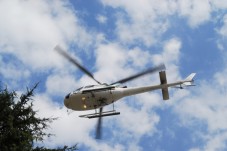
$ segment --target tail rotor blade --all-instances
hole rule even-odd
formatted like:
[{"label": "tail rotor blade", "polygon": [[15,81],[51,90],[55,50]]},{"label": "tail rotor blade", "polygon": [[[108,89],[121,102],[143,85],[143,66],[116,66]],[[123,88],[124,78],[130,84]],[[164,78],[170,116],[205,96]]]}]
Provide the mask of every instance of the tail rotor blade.
[{"label": "tail rotor blade", "polygon": [[71,62],[73,64],[76,66],[83,72],[98,83],[98,84],[102,84],[100,82],[95,79],[91,72],[89,72],[86,68],[79,64],[77,60],[76,59],[71,57],[67,52],[66,54],[66,50],[65,52],[58,44],[54,49],[61,55]]},{"label": "tail rotor blade", "polygon": [[162,70],[165,70],[165,65],[163,64],[161,64],[157,66],[146,70],[144,71],[129,77],[123,79],[113,83],[111,85],[118,83],[124,83],[135,79],[147,74],[151,74]]},{"label": "tail rotor blade", "polygon": [[96,139],[101,139],[102,135],[102,117],[101,116],[103,108],[101,106],[99,113],[100,116],[99,116],[97,125],[96,130]]}]

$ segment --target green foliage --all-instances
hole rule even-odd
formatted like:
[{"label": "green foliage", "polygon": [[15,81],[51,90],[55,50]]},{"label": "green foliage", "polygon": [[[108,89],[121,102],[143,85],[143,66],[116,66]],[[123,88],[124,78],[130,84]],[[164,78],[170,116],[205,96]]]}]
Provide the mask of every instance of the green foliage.
[{"label": "green foliage", "polygon": [[52,136],[42,131],[48,128],[48,123],[49,123],[58,118],[40,118],[35,116],[37,112],[33,110],[33,106],[32,99],[33,93],[36,88],[38,84],[37,84],[31,89],[27,89],[27,93],[23,94],[18,98],[16,91],[10,92],[6,89],[0,89],[0,150],[7,151],[32,151],[30,150],[37,151],[70,151],[77,150],[77,145],[70,148],[66,146],[62,148],[52,149],[47,149],[43,147],[38,147],[34,148],[34,142],[39,141],[43,141],[43,137],[48,137]]}]

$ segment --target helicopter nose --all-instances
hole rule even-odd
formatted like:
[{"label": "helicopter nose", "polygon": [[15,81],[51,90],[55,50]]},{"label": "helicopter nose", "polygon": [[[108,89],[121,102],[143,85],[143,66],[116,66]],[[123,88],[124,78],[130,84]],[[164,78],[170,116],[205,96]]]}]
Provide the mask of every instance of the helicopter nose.
[{"label": "helicopter nose", "polygon": [[68,99],[70,95],[70,93],[66,95],[65,98],[66,99]]},{"label": "helicopter nose", "polygon": [[66,95],[64,100],[64,104],[68,109],[69,103],[69,101],[70,93]]}]

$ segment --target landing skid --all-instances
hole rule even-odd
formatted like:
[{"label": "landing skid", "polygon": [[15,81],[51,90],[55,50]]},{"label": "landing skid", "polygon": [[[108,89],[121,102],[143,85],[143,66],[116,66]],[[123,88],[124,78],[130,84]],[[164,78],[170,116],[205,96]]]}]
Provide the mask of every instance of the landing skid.
[{"label": "landing skid", "polygon": [[90,118],[88,119],[101,117],[108,116],[118,115],[121,113],[119,112],[115,112],[117,111],[114,110],[110,111],[103,112],[101,113],[102,114],[98,113],[89,114],[83,115],[78,116],[84,118]]}]

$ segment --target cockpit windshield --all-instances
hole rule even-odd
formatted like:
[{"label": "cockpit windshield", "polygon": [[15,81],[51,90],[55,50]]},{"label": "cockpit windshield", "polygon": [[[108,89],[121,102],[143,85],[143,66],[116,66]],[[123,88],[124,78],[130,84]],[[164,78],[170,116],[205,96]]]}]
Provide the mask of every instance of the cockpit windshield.
[{"label": "cockpit windshield", "polygon": [[73,92],[73,93],[77,93],[84,87],[81,87],[79,88],[74,91]]},{"label": "cockpit windshield", "polygon": [[95,86],[93,85],[89,85],[87,86],[83,87],[85,88],[91,88]]}]

